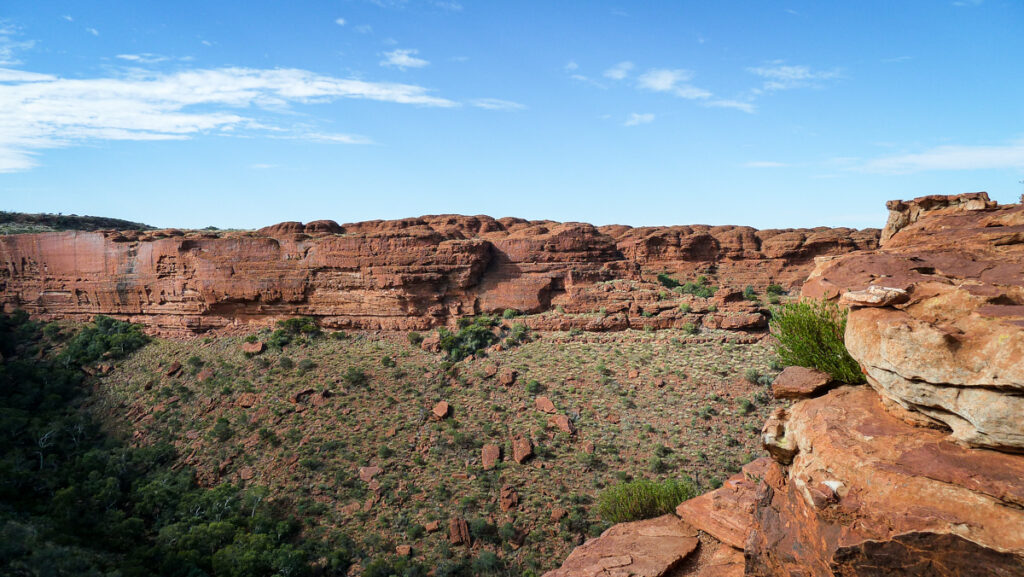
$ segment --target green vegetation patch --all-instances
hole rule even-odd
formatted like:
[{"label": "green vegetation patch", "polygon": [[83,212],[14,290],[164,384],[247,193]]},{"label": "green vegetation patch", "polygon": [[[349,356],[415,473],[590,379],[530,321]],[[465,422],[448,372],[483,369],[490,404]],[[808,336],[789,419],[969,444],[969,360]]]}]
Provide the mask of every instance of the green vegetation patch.
[{"label": "green vegetation patch", "polygon": [[656,517],[672,511],[680,503],[697,495],[697,489],[691,480],[685,479],[672,479],[661,482],[646,480],[640,480],[619,484],[605,490],[598,496],[597,511],[603,520],[613,523],[618,523]]},{"label": "green vegetation patch", "polygon": [[801,301],[782,305],[774,309],[770,323],[771,331],[777,340],[776,351],[782,364],[789,366],[799,366],[821,370],[830,374],[835,381],[853,384],[864,382],[864,377],[857,362],[851,357],[844,344],[844,335],[848,311],[831,302],[824,300],[806,299]]}]

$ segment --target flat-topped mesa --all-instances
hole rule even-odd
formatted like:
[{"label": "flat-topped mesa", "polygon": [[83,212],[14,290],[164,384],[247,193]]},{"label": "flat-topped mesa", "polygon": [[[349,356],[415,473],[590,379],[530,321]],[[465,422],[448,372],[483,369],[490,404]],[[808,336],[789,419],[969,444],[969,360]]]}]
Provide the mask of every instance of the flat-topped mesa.
[{"label": "flat-topped mesa", "polygon": [[450,323],[458,317],[513,309],[534,314],[557,308],[566,314],[526,317],[532,328],[606,330],[679,327],[692,323],[718,328],[762,330],[766,320],[761,310],[723,292],[713,315],[697,306],[687,314],[661,300],[657,274],[667,272],[684,281],[706,273],[718,284],[741,288],[749,284],[761,290],[770,283],[797,288],[819,255],[838,255],[877,245],[878,230],[822,229],[759,231],[745,227],[595,227],[589,224],[458,215],[430,215],[415,218],[340,224],[333,221],[285,222],[253,231],[183,231],[174,229],[26,234],[0,237],[0,304],[6,310],[22,308],[42,319],[88,318],[96,314],[113,315],[144,324],[164,334],[187,334],[252,322],[269,323],[282,317],[308,315],[330,328],[419,330]]}]

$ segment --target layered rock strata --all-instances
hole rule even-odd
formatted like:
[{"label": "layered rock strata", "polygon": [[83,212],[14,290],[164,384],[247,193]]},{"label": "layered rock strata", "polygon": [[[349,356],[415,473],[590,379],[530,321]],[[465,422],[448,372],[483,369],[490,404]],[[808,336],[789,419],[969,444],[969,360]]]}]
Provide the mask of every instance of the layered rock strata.
[{"label": "layered rock strata", "polygon": [[446,215],[339,225],[333,221],[289,222],[250,232],[119,231],[46,233],[0,237],[0,302],[5,310],[23,308],[42,318],[85,318],[102,313],[141,322],[160,332],[196,332],[248,322],[269,322],[285,316],[314,315],[325,327],[400,330],[427,329],[463,316],[511,309],[534,314],[557,308],[565,314],[528,319],[533,328],[601,330],[680,327],[692,323],[716,328],[763,329],[766,320],[759,309],[740,299],[720,297],[721,305],[701,299],[687,313],[664,301],[655,277],[663,271],[689,281],[701,272],[726,285],[763,287],[771,283],[795,288],[811,269],[815,256],[840,254],[877,245],[878,230],[816,229],[759,231],[746,227],[595,227],[588,224]]},{"label": "layered rock strata", "polygon": [[[792,396],[810,397],[772,415],[761,434],[771,458],[756,460],[717,490],[681,504],[675,512],[684,524],[697,530],[701,543],[688,561],[664,575],[845,576],[1024,576],[1024,436],[1024,350],[1020,349],[1024,333],[1024,205],[997,206],[983,193],[888,203],[892,212],[881,249],[821,260],[803,293],[837,299],[851,306],[846,335],[847,346],[866,374],[869,386],[779,387]],[[709,561],[725,551],[744,555],[743,567],[733,564],[722,574]],[[595,542],[584,547],[616,553]]]}]

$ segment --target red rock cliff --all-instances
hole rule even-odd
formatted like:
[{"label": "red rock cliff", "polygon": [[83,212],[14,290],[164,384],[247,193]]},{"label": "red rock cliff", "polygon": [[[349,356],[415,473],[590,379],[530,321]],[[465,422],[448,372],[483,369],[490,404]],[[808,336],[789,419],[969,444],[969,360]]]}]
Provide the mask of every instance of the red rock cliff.
[{"label": "red rock cliff", "polygon": [[868,385],[839,387],[776,412],[765,425],[761,437],[772,458],[757,459],[717,490],[681,504],[673,514],[652,522],[620,525],[578,549],[552,577],[589,575],[798,576],[1024,576],[1024,353],[1024,205],[997,206],[984,193],[889,202],[891,214],[881,249],[821,260],[803,289],[804,295],[837,298],[851,307],[846,334],[847,347],[867,375]]},{"label": "red rock cliff", "polygon": [[[684,280],[702,272],[711,272],[719,282],[733,286],[798,285],[811,269],[814,256],[841,254],[877,245],[878,230],[827,229],[758,231],[747,227],[596,228],[591,225],[477,216],[443,215],[339,225],[333,221],[287,222],[251,232],[209,233],[171,230],[142,232],[65,232],[0,237],[0,302],[6,310],[21,307],[42,318],[84,318],[98,313],[122,316],[165,332],[195,332],[249,321],[264,322],[284,316],[312,315],[327,327],[411,330],[445,324],[455,317],[512,308],[524,312],[541,312],[560,304],[569,313],[593,312],[604,307],[610,316],[580,328],[610,330],[636,326],[640,313],[654,310],[631,291],[615,291],[596,283],[618,279],[652,281],[659,272],[669,272]],[[659,328],[689,321],[679,316],[658,311],[660,319],[647,322]],[[711,315],[705,324],[755,326],[755,319],[728,321]],[[557,323],[549,326],[539,319],[535,328],[566,328]]]}]

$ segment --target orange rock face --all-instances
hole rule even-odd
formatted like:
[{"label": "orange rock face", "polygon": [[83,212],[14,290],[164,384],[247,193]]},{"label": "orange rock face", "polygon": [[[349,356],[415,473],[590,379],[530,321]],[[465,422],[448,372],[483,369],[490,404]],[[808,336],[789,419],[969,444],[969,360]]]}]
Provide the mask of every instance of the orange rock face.
[{"label": "orange rock face", "polygon": [[[684,280],[715,269],[721,281],[734,286],[798,285],[812,268],[814,256],[843,254],[877,244],[878,230],[826,229],[759,231],[745,227],[595,227],[588,224],[446,215],[339,225],[331,221],[282,223],[251,232],[124,231],[46,233],[0,237],[0,302],[5,310],[23,308],[42,318],[86,318],[102,313],[144,323],[157,332],[186,334],[251,322],[268,323],[283,317],[309,315],[330,328],[417,330],[450,323],[456,317],[514,309],[535,314],[560,305],[569,313],[610,311],[600,319],[580,318],[565,322],[586,330],[681,326],[700,320],[677,311],[657,310],[656,290],[607,290],[606,280],[651,281],[664,271]],[[763,316],[749,317],[716,323],[741,329],[762,328]]]},{"label": "orange rock face", "polygon": [[[1024,452],[1024,321],[1024,205],[996,206],[983,192],[949,197],[925,197],[906,202],[889,202],[890,214],[883,247],[877,251],[845,256],[821,262],[802,291],[809,296],[838,297],[854,308],[848,318],[846,346],[865,370],[869,383],[892,405],[939,426],[951,428],[953,438],[972,445]],[[882,300],[869,299],[871,292]],[[884,295],[900,296],[896,301]]]}]

